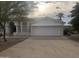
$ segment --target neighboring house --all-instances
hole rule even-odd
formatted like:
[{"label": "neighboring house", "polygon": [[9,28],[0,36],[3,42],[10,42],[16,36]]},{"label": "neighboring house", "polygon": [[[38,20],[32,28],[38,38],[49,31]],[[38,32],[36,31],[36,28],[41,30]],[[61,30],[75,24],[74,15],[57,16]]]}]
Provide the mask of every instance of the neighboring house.
[{"label": "neighboring house", "polygon": [[[16,26],[16,33],[14,34],[21,35],[19,34],[24,35],[22,34],[27,35],[28,34],[32,36],[62,36],[63,35],[64,23],[62,21],[58,19],[54,19],[49,17],[39,17],[41,18],[36,18],[30,23],[25,22],[27,21],[20,22],[20,25],[18,22],[14,22]],[[7,31],[5,32],[9,32],[9,30],[7,26]],[[27,34],[27,32],[28,32],[28,33]]]}]

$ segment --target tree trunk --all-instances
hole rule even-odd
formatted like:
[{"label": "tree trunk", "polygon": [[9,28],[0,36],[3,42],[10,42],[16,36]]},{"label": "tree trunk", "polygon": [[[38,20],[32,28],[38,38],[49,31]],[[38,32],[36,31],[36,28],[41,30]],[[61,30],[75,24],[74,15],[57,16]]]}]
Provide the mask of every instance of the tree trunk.
[{"label": "tree trunk", "polygon": [[7,41],[6,38],[6,32],[5,25],[5,21],[4,23],[3,34],[4,32],[3,38],[5,42]]}]

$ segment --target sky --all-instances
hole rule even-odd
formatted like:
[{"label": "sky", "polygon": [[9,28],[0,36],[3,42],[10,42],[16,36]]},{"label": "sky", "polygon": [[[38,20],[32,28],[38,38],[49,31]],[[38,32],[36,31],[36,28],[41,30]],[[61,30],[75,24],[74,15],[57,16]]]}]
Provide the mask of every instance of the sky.
[{"label": "sky", "polygon": [[71,19],[72,18],[67,16],[71,14],[70,11],[73,10],[73,6],[75,5],[77,1],[33,1],[30,6],[31,6],[32,10],[31,14],[30,12],[28,16],[28,17],[35,18],[44,17],[48,17],[57,18],[56,14],[57,16],[57,14],[62,12],[63,13],[64,13],[63,21],[67,23],[71,20]]}]

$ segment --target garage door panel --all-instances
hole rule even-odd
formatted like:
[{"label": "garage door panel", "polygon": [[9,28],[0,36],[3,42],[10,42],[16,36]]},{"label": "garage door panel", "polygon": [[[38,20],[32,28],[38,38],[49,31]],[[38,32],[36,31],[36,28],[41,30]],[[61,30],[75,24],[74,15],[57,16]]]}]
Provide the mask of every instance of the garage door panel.
[{"label": "garage door panel", "polygon": [[38,35],[43,36],[41,35],[47,36],[52,35],[52,36],[56,35],[60,35],[61,31],[61,28],[59,27],[32,27],[31,34],[32,35]]}]

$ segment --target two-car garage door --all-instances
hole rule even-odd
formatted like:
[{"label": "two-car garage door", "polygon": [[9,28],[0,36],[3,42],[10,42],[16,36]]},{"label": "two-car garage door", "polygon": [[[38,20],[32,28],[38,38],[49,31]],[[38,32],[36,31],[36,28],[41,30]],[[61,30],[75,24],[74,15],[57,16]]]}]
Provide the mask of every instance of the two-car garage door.
[{"label": "two-car garage door", "polygon": [[57,26],[32,26],[31,29],[31,35],[34,36],[59,36],[63,35],[63,27]]}]

